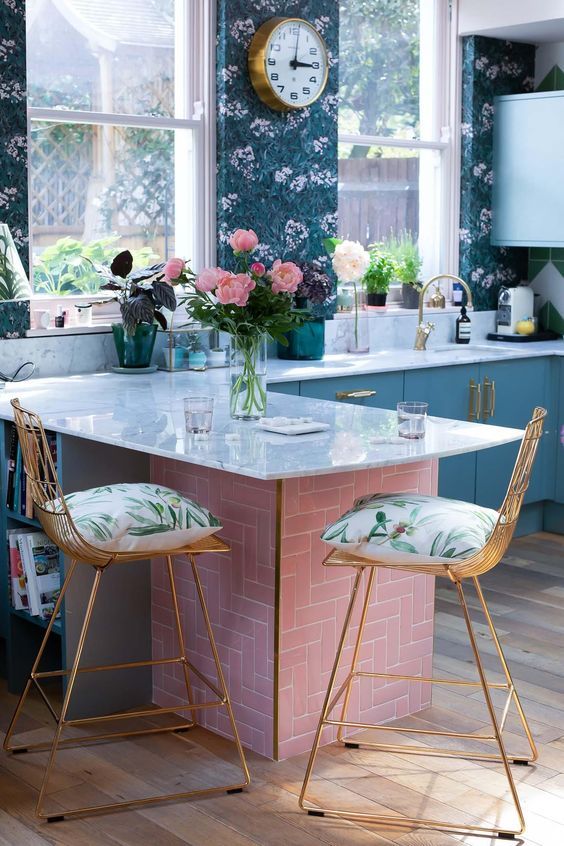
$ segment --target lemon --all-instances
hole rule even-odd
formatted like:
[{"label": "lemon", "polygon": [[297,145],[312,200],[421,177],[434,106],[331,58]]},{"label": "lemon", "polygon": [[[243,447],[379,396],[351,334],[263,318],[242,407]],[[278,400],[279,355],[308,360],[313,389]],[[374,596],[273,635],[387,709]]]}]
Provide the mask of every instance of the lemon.
[{"label": "lemon", "polygon": [[532,319],[528,318],[520,321],[516,324],[516,330],[517,334],[525,335],[529,335],[533,334],[535,330],[534,323]]}]

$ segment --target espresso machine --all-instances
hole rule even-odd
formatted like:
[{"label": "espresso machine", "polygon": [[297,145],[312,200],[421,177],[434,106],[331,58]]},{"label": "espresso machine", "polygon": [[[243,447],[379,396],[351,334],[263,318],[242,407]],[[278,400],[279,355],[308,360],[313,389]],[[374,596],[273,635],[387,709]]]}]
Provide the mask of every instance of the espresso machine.
[{"label": "espresso machine", "polygon": [[498,296],[497,323],[497,331],[498,335],[517,335],[516,327],[519,322],[533,317],[534,307],[534,293],[532,289],[526,285],[518,285],[514,287],[501,287]]}]

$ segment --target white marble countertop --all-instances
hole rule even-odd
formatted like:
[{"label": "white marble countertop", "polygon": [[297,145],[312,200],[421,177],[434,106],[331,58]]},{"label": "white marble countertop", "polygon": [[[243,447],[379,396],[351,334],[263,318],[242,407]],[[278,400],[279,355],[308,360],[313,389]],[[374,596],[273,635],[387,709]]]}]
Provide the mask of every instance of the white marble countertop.
[{"label": "white marble countertop", "polygon": [[[149,375],[121,375],[106,373],[33,380],[17,385],[8,385],[0,394],[0,418],[11,419],[10,399],[17,395],[24,406],[39,413],[47,429],[100,442],[261,479],[278,479],[307,476],[409,463],[469,452],[519,440],[523,436],[521,430],[430,417],[424,440],[374,444],[369,441],[372,436],[395,436],[397,432],[396,412],[278,394],[269,394],[268,415],[307,416],[331,425],[326,432],[290,437],[259,430],[256,423],[231,421],[228,414],[228,370],[222,369],[198,373],[157,373]],[[185,433],[182,399],[190,394],[215,396],[213,430],[207,440],[199,440]],[[226,440],[226,434],[239,434],[237,440]]]},{"label": "white marble countertop", "polygon": [[268,381],[272,383],[278,382],[316,379],[394,371],[409,369],[418,369],[459,364],[469,364],[490,361],[498,361],[557,355],[564,356],[564,340],[556,341],[522,343],[486,341],[467,345],[447,344],[440,344],[433,346],[431,338],[428,350],[422,351],[401,348],[387,349],[366,354],[340,354],[326,355],[322,361],[284,361],[276,359],[269,360]]}]

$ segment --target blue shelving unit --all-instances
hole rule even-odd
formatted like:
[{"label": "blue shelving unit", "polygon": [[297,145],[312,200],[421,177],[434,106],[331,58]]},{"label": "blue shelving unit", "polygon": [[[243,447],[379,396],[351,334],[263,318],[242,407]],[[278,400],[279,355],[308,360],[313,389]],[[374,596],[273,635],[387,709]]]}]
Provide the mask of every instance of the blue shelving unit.
[{"label": "blue shelving unit", "polygon": [[[0,673],[8,679],[8,687],[11,692],[18,693],[24,685],[48,623],[48,621],[12,607],[10,599],[9,576],[9,562],[6,538],[8,529],[34,527],[40,530],[41,526],[38,520],[20,514],[6,508],[6,488],[10,425],[5,421],[0,421],[0,557]],[[64,622],[64,608],[61,618],[55,622],[42,665],[43,669],[65,667]],[[59,462],[61,454],[61,438],[57,434],[57,454]],[[61,577],[63,577],[64,557],[61,555]]]}]

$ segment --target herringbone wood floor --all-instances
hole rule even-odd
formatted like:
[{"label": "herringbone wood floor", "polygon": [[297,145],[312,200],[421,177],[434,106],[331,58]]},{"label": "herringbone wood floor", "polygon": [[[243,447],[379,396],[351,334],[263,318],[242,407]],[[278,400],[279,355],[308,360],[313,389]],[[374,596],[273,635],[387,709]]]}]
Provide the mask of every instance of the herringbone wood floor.
[{"label": "herringbone wood floor", "polygon": [[[461,838],[443,833],[389,829],[305,816],[296,805],[305,766],[305,756],[277,764],[249,755],[253,784],[244,794],[159,806],[49,825],[35,821],[32,808],[46,755],[39,753],[9,757],[0,752],[0,846],[59,844],[66,846],[98,846],[105,843],[126,846],[225,846],[376,846],[394,843],[404,846],[450,846],[459,842],[490,842],[483,838]],[[514,768],[527,819],[527,832],[521,842],[530,846],[558,846],[564,842],[564,537],[540,534],[515,541],[505,562],[485,577],[482,583],[540,750],[540,761],[532,767]],[[458,821],[509,821],[506,784],[497,765],[424,756],[407,757],[329,746],[321,752],[313,789],[318,798],[331,796],[347,807],[423,815],[443,815]],[[182,790],[229,777],[230,744],[197,729],[180,739],[160,736],[62,752],[50,795],[53,809],[117,798],[133,798],[159,791]],[[474,678],[471,658],[455,597],[447,583],[440,583],[437,594],[435,656],[436,674]],[[432,707],[409,719],[408,725],[480,733],[486,724],[485,709],[479,695],[470,689],[436,687]],[[475,614],[490,681],[502,681],[495,655],[480,616]],[[40,702],[32,701],[26,711],[24,727],[34,738],[48,722]],[[0,733],[5,729],[16,700],[0,688]],[[513,716],[508,722],[508,739],[519,745],[518,722]],[[395,733],[394,742],[407,742],[407,736]]]}]

